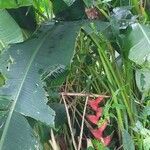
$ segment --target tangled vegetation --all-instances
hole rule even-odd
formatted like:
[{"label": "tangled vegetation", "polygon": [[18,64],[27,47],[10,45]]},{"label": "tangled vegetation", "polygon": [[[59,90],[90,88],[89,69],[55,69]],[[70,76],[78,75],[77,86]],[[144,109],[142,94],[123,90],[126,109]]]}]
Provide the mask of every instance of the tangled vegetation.
[{"label": "tangled vegetation", "polygon": [[149,0],[6,0],[0,0],[0,150],[81,150],[149,150],[150,148],[150,4]]}]

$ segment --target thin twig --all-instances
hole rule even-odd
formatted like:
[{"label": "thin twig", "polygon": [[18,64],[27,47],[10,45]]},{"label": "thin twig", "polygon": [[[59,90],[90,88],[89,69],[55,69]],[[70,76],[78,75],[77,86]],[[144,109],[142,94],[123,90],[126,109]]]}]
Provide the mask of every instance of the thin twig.
[{"label": "thin twig", "polygon": [[82,117],[81,130],[79,140],[78,150],[82,149],[81,148],[82,141],[83,131],[84,123],[86,111],[88,101],[89,97],[87,95],[85,103]]},{"label": "thin twig", "polygon": [[87,97],[87,96],[90,97],[97,97],[110,98],[110,96],[104,95],[93,94],[83,93],[70,93],[62,92],[61,95],[66,96],[74,96]]},{"label": "thin twig", "polygon": [[71,124],[71,121],[69,113],[65,99],[64,95],[62,93],[62,98],[65,106],[67,117],[69,128],[70,130],[73,143],[74,149],[77,150],[76,142],[75,141],[73,132]]},{"label": "thin twig", "polygon": [[[87,128],[91,128],[91,126],[85,118],[85,123],[87,127]],[[81,113],[76,109],[77,110],[75,110],[80,117],[82,117]]]}]

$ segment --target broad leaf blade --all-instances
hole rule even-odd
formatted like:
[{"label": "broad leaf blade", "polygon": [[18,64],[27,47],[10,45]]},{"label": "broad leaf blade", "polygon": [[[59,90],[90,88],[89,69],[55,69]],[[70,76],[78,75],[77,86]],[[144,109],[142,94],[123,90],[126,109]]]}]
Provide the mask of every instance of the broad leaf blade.
[{"label": "broad leaf blade", "polygon": [[143,25],[139,24],[135,24],[134,23],[133,28],[129,36],[130,46],[129,59],[130,59],[136,63],[136,64],[143,65],[145,63],[149,63],[150,59],[149,61],[150,53],[150,27],[148,26]]},{"label": "broad leaf blade", "polygon": [[[1,147],[3,148],[4,144],[7,140],[7,137],[11,137],[9,129],[12,125],[12,121],[14,116],[16,112],[29,117],[33,118],[53,127],[54,125],[54,120],[55,114],[53,110],[47,105],[46,106],[47,100],[46,95],[43,86],[42,78],[44,74],[48,75],[53,73],[55,68],[59,66],[65,68],[70,62],[73,56],[74,52],[74,47],[76,39],[78,32],[82,26],[90,22],[82,22],[76,21],[78,22],[70,22],[53,24],[49,23],[43,26],[34,34],[32,38],[28,39],[26,42],[13,45],[7,50],[2,52],[4,53],[0,57],[0,71],[6,79],[5,84],[0,90],[0,95],[6,95],[10,96],[11,102],[11,106],[9,110],[8,115],[3,127]],[[3,106],[3,102],[1,101],[1,102]]]},{"label": "broad leaf blade", "polygon": [[16,22],[22,29],[25,29],[24,32],[25,30],[25,33],[29,31],[35,31],[37,26],[36,16],[34,7],[30,6],[25,6],[27,7],[22,7],[15,9],[7,9],[8,12]]},{"label": "broad leaf blade", "polygon": [[10,125],[9,127],[8,125],[8,130],[6,134],[6,135],[3,134],[2,138],[1,136],[0,149],[3,150],[11,150],[9,149],[16,150],[20,150],[25,149],[23,150],[36,149],[40,149],[41,147],[39,142],[36,138],[32,130],[32,129],[25,118],[21,115],[17,114],[19,113],[14,113],[14,114],[11,120]]},{"label": "broad leaf blade", "polygon": [[42,75],[46,72],[48,72],[51,74],[53,66],[58,65],[65,66],[69,64],[71,60],[74,53],[74,47],[77,34],[80,28],[81,24],[77,23],[63,23],[55,25],[46,25],[40,28],[34,36],[30,39],[23,43],[12,45],[7,51],[3,51],[3,53],[0,58],[0,72],[7,78],[6,85],[2,87],[0,91],[0,95],[10,95],[10,99],[13,100],[6,122],[3,129],[2,138],[4,144],[8,137],[12,135],[9,134],[9,129],[12,124],[12,120],[16,112],[17,112],[25,116],[28,116],[44,123],[51,126],[54,126],[54,120],[55,114],[53,110],[46,104],[47,100],[41,79]]},{"label": "broad leaf blade", "polygon": [[0,10],[0,40],[3,44],[18,43],[23,41],[24,40],[23,35],[21,29],[17,23],[15,21],[9,14],[6,10]]},{"label": "broad leaf blade", "polygon": [[33,0],[0,0],[0,9],[9,8],[16,8],[24,6],[28,6],[33,4]]},{"label": "broad leaf blade", "polygon": [[[4,65],[0,67],[7,79],[7,84],[0,92],[0,94],[11,95],[11,99],[14,100],[14,107],[10,108],[26,116],[29,116],[36,119],[41,121],[50,125],[54,125],[54,112],[45,105],[46,101],[47,102],[41,79],[40,81],[41,75],[38,73],[42,70],[43,73],[48,71],[50,72],[54,70],[51,70],[52,66],[57,64],[60,65],[68,65],[73,55],[74,45],[77,34],[76,34],[79,29],[78,25],[71,23],[67,23],[69,24],[64,24],[58,25],[54,27],[45,26],[41,29],[38,32],[32,39],[20,44],[14,45],[3,54],[1,61]],[[10,58],[11,56],[12,61],[9,69],[6,69]]]},{"label": "broad leaf blade", "polygon": [[141,66],[142,66],[143,69],[137,69],[136,72],[136,82],[138,87],[141,92],[145,92],[149,90],[150,88],[150,81],[149,83],[150,74],[149,76],[150,70],[147,68],[150,68],[150,26],[142,25],[137,23],[133,25],[132,30],[128,38],[129,43],[130,41],[129,48],[130,48],[129,55],[129,59],[136,63],[137,64]]},{"label": "broad leaf blade", "polygon": [[[53,11],[55,15],[55,18],[58,20],[72,21],[75,20],[84,20],[82,19],[86,18],[85,10],[84,6],[84,2],[80,0],[76,0],[73,4],[72,2],[74,1],[72,1],[69,3],[68,4],[72,6],[68,6],[63,0],[51,0],[53,4]],[[65,0],[66,2],[69,0]]]}]

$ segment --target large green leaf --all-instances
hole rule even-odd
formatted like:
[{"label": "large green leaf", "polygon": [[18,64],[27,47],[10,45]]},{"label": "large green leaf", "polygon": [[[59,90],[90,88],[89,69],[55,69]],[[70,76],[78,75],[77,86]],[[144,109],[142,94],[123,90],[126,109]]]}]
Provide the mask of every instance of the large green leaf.
[{"label": "large green leaf", "polygon": [[142,25],[137,23],[133,25],[132,30],[129,36],[129,39],[128,40],[130,41],[129,46],[130,47],[129,58],[130,59],[136,63],[137,64],[142,65],[146,64],[145,65],[149,64],[150,60],[150,27],[145,25]]},{"label": "large green leaf", "polygon": [[28,6],[33,4],[33,1],[31,0],[0,0],[0,9],[7,8],[16,8],[24,6]]},{"label": "large green leaf", "polygon": [[[1,117],[5,115],[4,119],[1,119],[2,132],[0,132],[1,138],[0,149],[5,149],[6,144],[9,150],[11,147],[9,146],[10,142],[11,144],[12,135],[16,135],[12,132],[19,131],[18,136],[13,139],[21,138],[21,135],[25,134],[24,129],[23,131],[19,130],[21,128],[26,128],[25,131],[28,127],[27,123],[23,123],[27,126],[22,126],[22,122],[26,122],[20,119],[16,120],[18,126],[19,126],[17,131],[15,121],[16,117],[16,113],[20,115],[20,117],[28,116],[45,124],[50,126],[54,126],[55,112],[46,104],[47,100],[45,92],[43,88],[43,83],[45,76],[47,77],[53,74],[56,68],[64,69],[70,62],[74,53],[74,47],[77,35],[81,27],[85,28],[89,26],[89,22],[65,22],[53,24],[54,23],[48,23],[44,25],[29,39],[25,42],[17,44],[12,45],[8,50],[3,51],[0,57],[0,71],[5,78],[5,84],[0,89],[0,94],[1,98],[7,96],[7,102],[6,99],[0,100],[0,106],[4,106],[0,111]],[[106,30],[107,23],[102,23],[100,27],[100,31]],[[28,132],[26,131],[26,139],[24,139],[24,143],[28,143]],[[16,146],[21,143],[19,143],[12,149],[20,149]],[[8,113],[3,114],[4,109],[8,111]],[[8,101],[8,96],[9,98],[12,101]],[[23,150],[27,148],[22,147]],[[98,23],[101,24],[101,22]]]},{"label": "large green leaf", "polygon": [[5,133],[4,131],[2,138],[1,136],[0,149],[3,150],[11,150],[9,149],[16,150],[27,150],[32,149],[30,150],[39,149],[37,150],[42,149],[42,148],[39,142],[36,138],[32,129],[25,118],[21,115],[15,112],[12,118],[11,119],[10,124],[8,127],[7,124],[4,126],[7,126],[7,133],[5,129]]},{"label": "large green leaf", "polygon": [[1,43],[5,44],[3,45],[7,44],[14,43],[22,42],[24,40],[22,32],[20,28],[13,18],[12,18],[6,10],[0,10],[0,39]]},{"label": "large green leaf", "polygon": [[78,20],[86,18],[84,4],[84,2],[80,0],[76,0],[71,6],[69,6],[62,0],[51,0],[53,4],[53,9],[55,16],[57,20],[69,21]]},{"label": "large green leaf", "polygon": [[7,10],[9,14],[10,14],[20,27],[27,30],[34,31],[36,30],[36,25],[37,27],[36,20],[35,11],[33,7],[29,6],[25,6],[27,7],[22,7],[15,9],[9,9]]},{"label": "large green leaf", "polygon": [[138,87],[141,92],[145,92],[150,90],[150,81],[149,83],[150,75],[150,26],[142,25],[137,23],[132,26],[132,30],[129,35],[128,39],[129,43],[129,50],[130,48],[129,55],[129,59],[136,63],[137,64],[143,67],[141,68],[143,69],[137,69],[136,72],[136,82]]},{"label": "large green leaf", "polygon": [[[5,141],[7,141],[7,137],[11,137],[9,129],[12,125],[12,120],[16,112],[17,112],[25,116],[28,116],[44,123],[51,126],[54,126],[54,120],[55,114],[53,110],[46,104],[47,100],[41,79],[41,78],[45,72],[51,74],[55,65],[64,67],[69,64],[74,52],[74,46],[77,35],[81,25],[80,23],[75,23],[71,22],[69,23],[62,23],[54,25],[55,24],[48,23],[44,25],[37,31],[32,38],[23,43],[12,45],[8,50],[4,51],[0,58],[0,71],[6,78],[6,85],[0,89],[0,95],[9,95],[11,100],[13,100],[9,113],[3,128],[1,148],[3,148]],[[12,129],[13,130],[17,131],[18,130]]]}]

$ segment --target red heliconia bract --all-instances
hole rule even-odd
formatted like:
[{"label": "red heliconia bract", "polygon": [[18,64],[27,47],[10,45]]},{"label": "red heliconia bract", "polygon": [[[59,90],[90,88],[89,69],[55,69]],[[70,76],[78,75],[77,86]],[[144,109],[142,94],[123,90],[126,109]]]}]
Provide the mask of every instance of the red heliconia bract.
[{"label": "red heliconia bract", "polygon": [[99,97],[94,100],[89,100],[88,103],[91,108],[95,111],[97,111],[98,107],[99,109],[99,104],[103,99],[103,97]]},{"label": "red heliconia bract", "polygon": [[104,137],[102,142],[103,142],[104,145],[107,146],[110,144],[112,137],[113,136],[106,136],[108,137]]},{"label": "red heliconia bract", "polygon": [[[99,103],[102,102],[103,98],[104,97],[99,97],[94,100],[89,100],[88,103],[90,107],[91,107],[94,112],[95,110],[95,115],[87,115],[87,119],[94,124],[97,125],[97,124],[99,120],[102,115],[102,107],[99,107]],[[103,137],[103,133],[106,128],[108,124],[108,120],[106,120],[101,126],[96,129],[90,128],[90,131],[94,137],[95,138],[100,141],[105,145],[103,146],[108,146],[110,144],[112,137],[110,136]]]},{"label": "red heliconia bract", "polygon": [[104,131],[107,126],[107,122],[104,122],[106,123],[102,123],[104,124],[100,127],[96,129],[90,129],[91,132],[96,139],[101,140],[102,137],[103,139],[103,135],[102,135]]},{"label": "red heliconia bract", "polygon": [[87,115],[87,119],[94,124],[97,124],[99,120],[99,117],[95,115]]},{"label": "red heliconia bract", "polygon": [[102,115],[102,111],[103,111],[101,107],[96,110],[96,115],[97,117],[101,117]]},{"label": "red heliconia bract", "polygon": [[97,128],[103,132],[106,128],[108,124],[108,121],[106,121],[100,126],[102,127]]},{"label": "red heliconia bract", "polygon": [[98,108],[95,115],[87,115],[87,119],[94,124],[97,124],[99,120],[100,116],[101,118],[102,112],[102,108]]},{"label": "red heliconia bract", "polygon": [[102,136],[102,131],[97,129],[90,129],[91,132],[94,137],[95,138],[99,140],[101,140]]}]

